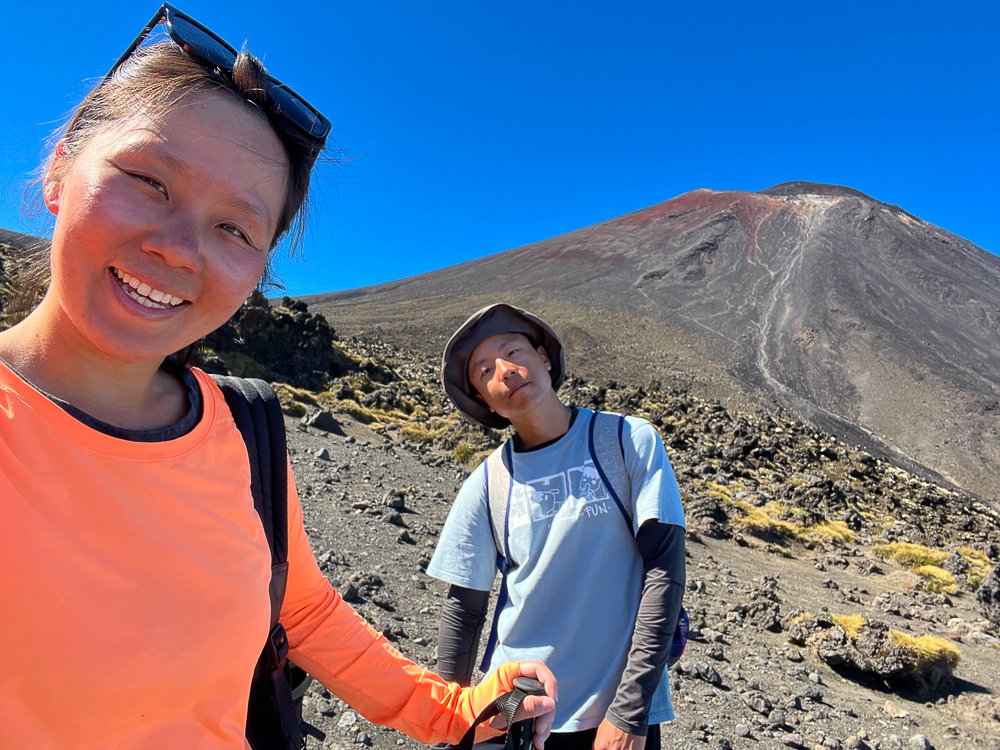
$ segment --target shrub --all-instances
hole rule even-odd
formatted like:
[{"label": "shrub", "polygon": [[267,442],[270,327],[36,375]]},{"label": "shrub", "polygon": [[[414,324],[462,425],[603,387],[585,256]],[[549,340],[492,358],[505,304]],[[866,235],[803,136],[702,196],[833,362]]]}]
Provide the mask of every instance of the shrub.
[{"label": "shrub", "polygon": [[476,456],[476,449],[468,443],[463,442],[456,447],[454,453],[454,460],[461,465],[468,466],[473,458]]}]

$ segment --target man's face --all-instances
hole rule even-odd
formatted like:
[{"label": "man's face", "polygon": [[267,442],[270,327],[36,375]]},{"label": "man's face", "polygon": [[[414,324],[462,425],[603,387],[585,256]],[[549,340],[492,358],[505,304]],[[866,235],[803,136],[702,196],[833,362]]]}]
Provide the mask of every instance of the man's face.
[{"label": "man's face", "polygon": [[473,351],[468,363],[467,374],[469,381],[483,402],[494,412],[508,419],[516,425],[517,418],[530,412],[549,397],[554,397],[549,372],[552,366],[543,346],[534,347],[525,335],[518,333],[503,333],[491,336],[479,343]]}]

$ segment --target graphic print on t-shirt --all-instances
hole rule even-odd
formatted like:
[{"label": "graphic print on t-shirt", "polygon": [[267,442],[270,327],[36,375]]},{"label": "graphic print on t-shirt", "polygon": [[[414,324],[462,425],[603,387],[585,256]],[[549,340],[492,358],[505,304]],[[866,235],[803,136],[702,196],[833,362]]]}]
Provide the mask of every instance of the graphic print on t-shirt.
[{"label": "graphic print on t-shirt", "polygon": [[592,461],[588,460],[581,465],[559,473],[515,485],[511,499],[510,528],[515,528],[561,515],[568,519],[580,515],[590,516],[602,515],[607,512],[607,502],[610,496]]}]

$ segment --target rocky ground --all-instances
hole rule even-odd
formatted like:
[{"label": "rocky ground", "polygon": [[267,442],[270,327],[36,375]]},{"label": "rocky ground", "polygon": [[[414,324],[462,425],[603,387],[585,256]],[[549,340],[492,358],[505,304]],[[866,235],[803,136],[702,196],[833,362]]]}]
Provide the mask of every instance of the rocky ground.
[{"label": "rocky ground", "polygon": [[[819,546],[789,545],[772,551],[752,540],[718,540],[693,532],[688,545],[688,590],[685,601],[695,627],[690,646],[671,677],[678,720],[664,730],[664,747],[847,748],[994,748],[1000,746],[1000,701],[996,695],[1000,645],[994,633],[988,632],[975,596],[964,591],[948,596],[916,592],[916,576],[851,544],[833,552]],[[300,426],[299,420],[289,420],[290,443],[308,528],[317,554],[331,581],[370,622],[419,664],[433,665],[436,627],[443,586],[423,573],[452,498],[466,472],[340,415],[335,433]],[[815,650],[790,643],[787,618],[803,610],[814,613],[861,614],[913,635],[939,634],[960,648],[963,656],[952,677],[928,691],[885,683],[857,671],[838,671],[817,657]],[[384,748],[417,745],[393,731],[374,727],[316,686],[308,697],[307,715],[329,734],[325,746],[340,747],[355,743]]]},{"label": "rocky ground", "polygon": [[[1000,748],[1000,580],[1000,515],[973,495],[937,486],[778,413],[738,413],[694,395],[685,382],[595,383],[572,377],[560,393],[568,403],[640,414],[658,428],[679,479],[689,531],[686,606],[692,621],[690,645],[671,675],[677,721],[663,729],[664,747],[880,749]],[[466,474],[504,436],[465,425],[441,396],[434,361],[368,336],[341,340],[327,321],[291,299],[274,308],[259,298],[209,341],[199,360],[207,369],[263,377],[274,382],[287,415],[289,449],[310,536],[322,568],[341,594],[408,656],[423,665],[434,666],[436,629],[443,587],[423,573],[453,498]],[[307,695],[306,716],[328,734],[323,747],[415,748],[417,744],[394,731],[372,726],[317,685]],[[0,303],[8,279],[0,273]]]},{"label": "rocky ground", "polygon": [[[625,410],[645,416],[661,430],[681,485],[689,525],[687,606],[694,628],[687,652],[671,675],[678,720],[664,729],[664,747],[759,748],[1000,748],[1000,644],[994,568],[1000,555],[1000,517],[974,496],[940,488],[779,414],[739,414],[660,383],[639,386],[570,380],[561,395],[576,404]],[[376,627],[417,663],[434,666],[437,619],[444,587],[423,573],[452,500],[467,472],[501,436],[465,427],[439,398],[433,364],[369,338],[339,344],[356,365],[319,393],[283,386],[293,462],[309,532],[322,567],[334,585]],[[372,726],[317,685],[307,697],[307,716],[328,733],[324,746],[417,747],[397,732]],[[303,424],[323,409],[330,412],[311,426]]]}]

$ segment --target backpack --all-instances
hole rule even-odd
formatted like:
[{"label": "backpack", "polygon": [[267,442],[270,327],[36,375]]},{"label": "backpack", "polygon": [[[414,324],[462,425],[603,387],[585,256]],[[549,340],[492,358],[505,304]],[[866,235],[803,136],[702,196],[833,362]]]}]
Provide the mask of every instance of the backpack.
[{"label": "backpack", "polygon": [[251,488],[255,509],[260,517],[272,556],[272,570],[269,588],[271,611],[269,636],[255,667],[249,695],[246,736],[252,750],[299,750],[305,746],[305,734],[322,740],[326,735],[302,720],[302,699],[311,681],[309,675],[288,660],[288,639],[279,617],[285,590],[288,571],[286,441],[283,415],[276,395],[269,385],[261,380],[212,375],[223,394],[246,445],[251,475]]},{"label": "backpack", "polygon": [[[487,643],[480,666],[481,671],[486,671],[498,641],[498,623],[500,614],[507,602],[507,574],[516,566],[510,555],[509,532],[510,495],[513,487],[513,440],[509,439],[485,459],[488,516],[497,551],[496,565],[501,574],[501,582]],[[625,462],[623,437],[626,415],[594,411],[588,426],[588,445],[590,457],[607,491],[614,501],[631,535],[633,526],[632,519],[622,501],[631,497],[631,482]],[[678,661],[686,646],[689,618],[685,610],[681,607],[668,656],[667,669]]]}]

